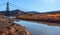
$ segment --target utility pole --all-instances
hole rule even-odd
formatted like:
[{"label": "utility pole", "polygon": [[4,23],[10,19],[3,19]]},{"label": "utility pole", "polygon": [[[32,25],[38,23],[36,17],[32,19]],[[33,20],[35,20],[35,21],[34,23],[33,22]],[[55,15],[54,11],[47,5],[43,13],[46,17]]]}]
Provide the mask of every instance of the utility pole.
[{"label": "utility pole", "polygon": [[6,9],[6,13],[7,15],[5,16],[9,16],[10,13],[9,8],[9,2],[7,2]]}]

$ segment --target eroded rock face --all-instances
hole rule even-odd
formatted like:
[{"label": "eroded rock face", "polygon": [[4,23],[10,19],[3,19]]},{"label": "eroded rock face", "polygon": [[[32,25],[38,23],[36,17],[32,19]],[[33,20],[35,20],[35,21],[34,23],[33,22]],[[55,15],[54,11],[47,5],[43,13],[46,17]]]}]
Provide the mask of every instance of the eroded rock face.
[{"label": "eroded rock face", "polygon": [[[27,31],[25,27],[23,27],[20,25],[13,22],[13,20],[9,19],[2,17],[4,18],[0,17],[0,35],[30,35],[28,31]],[[1,15],[0,14],[0,16],[1,16]]]}]

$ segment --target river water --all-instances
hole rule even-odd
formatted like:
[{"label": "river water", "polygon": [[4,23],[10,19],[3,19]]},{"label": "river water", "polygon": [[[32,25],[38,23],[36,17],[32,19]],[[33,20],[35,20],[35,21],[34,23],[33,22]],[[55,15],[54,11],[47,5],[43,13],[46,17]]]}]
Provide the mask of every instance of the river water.
[{"label": "river water", "polygon": [[14,21],[14,22],[26,27],[26,28],[30,33],[32,35],[60,35],[60,26],[50,26],[46,24],[35,22],[27,21],[21,20],[19,21]]}]

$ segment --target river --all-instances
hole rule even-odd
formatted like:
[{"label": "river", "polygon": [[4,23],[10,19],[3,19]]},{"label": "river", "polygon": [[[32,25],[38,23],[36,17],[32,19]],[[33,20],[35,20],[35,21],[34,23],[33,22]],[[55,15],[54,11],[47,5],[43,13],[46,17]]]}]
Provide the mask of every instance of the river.
[{"label": "river", "polygon": [[[19,21],[14,21],[14,22],[26,27],[26,28],[30,33],[32,35],[60,35],[60,26],[50,26],[46,24],[36,22],[28,21],[21,20]],[[59,25],[59,24],[58,23],[58,25]]]}]

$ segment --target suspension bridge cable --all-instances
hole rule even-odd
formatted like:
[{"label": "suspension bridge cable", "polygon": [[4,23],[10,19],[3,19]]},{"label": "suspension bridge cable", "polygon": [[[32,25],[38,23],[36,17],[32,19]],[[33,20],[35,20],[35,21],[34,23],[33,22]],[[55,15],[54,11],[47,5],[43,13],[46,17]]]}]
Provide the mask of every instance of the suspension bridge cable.
[{"label": "suspension bridge cable", "polygon": [[18,8],[24,10],[28,10],[26,9],[25,9],[16,5],[12,3],[9,4],[11,4]]},{"label": "suspension bridge cable", "polygon": [[[9,1],[10,4],[9,5],[15,8],[19,9],[23,11],[27,11],[27,9],[25,9],[14,4],[10,2]],[[6,2],[3,3],[2,4],[1,2],[0,7],[4,5],[7,5],[5,4]]]},{"label": "suspension bridge cable", "polygon": [[11,6],[18,9],[16,6],[9,4],[10,8]]}]

